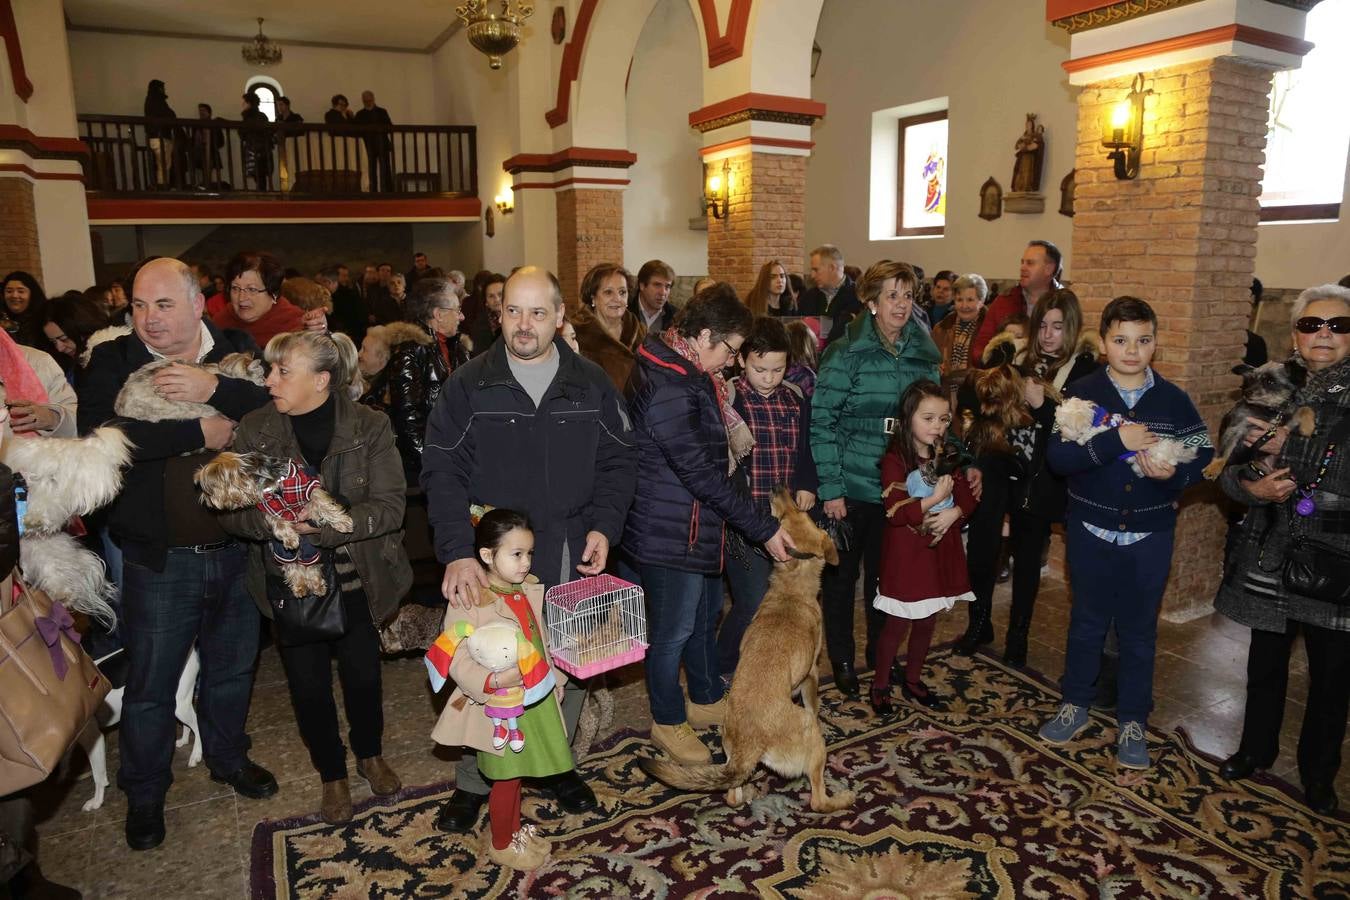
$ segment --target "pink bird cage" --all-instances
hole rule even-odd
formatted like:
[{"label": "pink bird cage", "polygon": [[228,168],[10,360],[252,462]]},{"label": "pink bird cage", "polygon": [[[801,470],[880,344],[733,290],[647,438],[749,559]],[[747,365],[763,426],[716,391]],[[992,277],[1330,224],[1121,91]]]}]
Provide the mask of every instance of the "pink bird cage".
[{"label": "pink bird cage", "polygon": [[545,613],[550,651],[555,665],[577,678],[586,678],[642,660],[647,648],[644,595],[638,586],[607,574],[579,579],[553,587],[545,595]]}]

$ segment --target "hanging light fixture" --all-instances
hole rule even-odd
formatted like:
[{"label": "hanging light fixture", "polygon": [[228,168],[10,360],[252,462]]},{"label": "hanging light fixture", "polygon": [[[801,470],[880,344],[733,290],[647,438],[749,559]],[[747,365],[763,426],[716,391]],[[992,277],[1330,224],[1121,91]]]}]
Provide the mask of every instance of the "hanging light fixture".
[{"label": "hanging light fixture", "polygon": [[490,69],[501,69],[502,56],[516,47],[520,39],[520,29],[524,21],[532,15],[534,10],[533,3],[522,0],[500,0],[500,13],[488,12],[493,0],[467,0],[456,8],[456,15],[465,22],[469,43],[489,58]]},{"label": "hanging light fixture", "polygon": [[247,43],[241,46],[241,55],[244,61],[250,65],[257,66],[266,66],[278,64],[282,61],[283,54],[282,47],[263,34],[262,25],[264,18],[257,18],[259,28],[258,33],[251,43]]}]

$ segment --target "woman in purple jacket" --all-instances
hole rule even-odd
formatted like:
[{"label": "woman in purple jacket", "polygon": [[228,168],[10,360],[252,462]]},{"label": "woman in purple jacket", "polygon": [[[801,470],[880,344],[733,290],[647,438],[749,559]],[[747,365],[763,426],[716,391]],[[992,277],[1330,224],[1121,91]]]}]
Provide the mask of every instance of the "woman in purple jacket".
[{"label": "woman in purple jacket", "polygon": [[[710,753],[691,729],[721,724],[725,708],[716,647],[716,621],[722,606],[722,573],[726,524],[733,526],[782,562],[792,544],[776,519],[734,488],[730,477],[754,444],[747,427],[732,407],[722,372],[748,336],[753,317],[728,284],[717,283],[691,299],[667,331],[649,336],[640,349],[626,389],[638,451],[637,491],[621,544],[623,576],[641,583],[647,597],[649,650],[645,661],[654,745],[685,765],[710,763]],[[688,708],[678,680],[681,661],[685,666],[690,698]]]}]

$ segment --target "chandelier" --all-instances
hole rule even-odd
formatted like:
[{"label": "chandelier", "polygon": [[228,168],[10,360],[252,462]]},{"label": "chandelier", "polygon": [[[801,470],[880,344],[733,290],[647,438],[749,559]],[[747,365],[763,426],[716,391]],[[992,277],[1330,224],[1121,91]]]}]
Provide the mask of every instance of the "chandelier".
[{"label": "chandelier", "polygon": [[467,27],[467,36],[471,45],[489,57],[490,69],[501,69],[503,55],[515,48],[520,39],[520,29],[523,22],[533,14],[534,4],[523,0],[500,0],[501,13],[488,12],[492,0],[466,0],[456,8],[456,15],[462,19]]},{"label": "chandelier", "polygon": [[241,45],[241,55],[244,61],[250,65],[257,66],[265,66],[279,64],[282,60],[283,52],[281,47],[262,33],[262,25],[264,18],[257,18],[259,29],[258,33],[251,43]]}]

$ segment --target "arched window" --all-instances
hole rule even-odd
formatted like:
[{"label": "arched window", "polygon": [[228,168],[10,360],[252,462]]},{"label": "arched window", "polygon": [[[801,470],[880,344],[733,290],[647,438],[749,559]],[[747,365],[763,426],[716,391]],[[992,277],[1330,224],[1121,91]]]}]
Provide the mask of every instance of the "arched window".
[{"label": "arched window", "polygon": [[246,82],[244,93],[252,91],[258,95],[260,102],[260,109],[270,122],[276,122],[276,101],[278,97],[283,96],[282,88],[276,80],[266,76],[253,76]]}]

